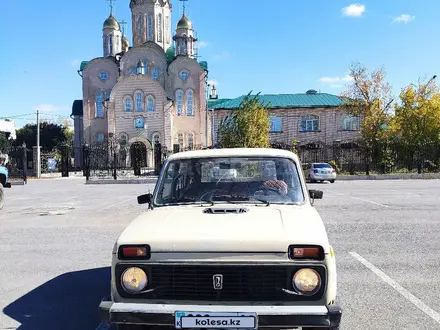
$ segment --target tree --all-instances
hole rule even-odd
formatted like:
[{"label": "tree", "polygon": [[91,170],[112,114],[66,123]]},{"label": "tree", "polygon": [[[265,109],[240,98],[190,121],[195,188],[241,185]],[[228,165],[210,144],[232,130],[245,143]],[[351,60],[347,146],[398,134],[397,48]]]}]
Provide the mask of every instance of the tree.
[{"label": "tree", "polygon": [[429,154],[435,157],[434,153],[437,148],[440,138],[440,92],[433,78],[427,82],[423,82],[419,79],[418,86],[412,84],[402,89],[400,96],[400,104],[395,106],[395,115],[392,121],[391,128],[400,143],[404,148],[408,168],[412,167],[413,160],[415,155],[419,162],[419,171],[420,173],[423,159]]},{"label": "tree", "polygon": [[[62,144],[69,142],[71,138],[71,134],[66,126],[46,122],[42,122],[40,125],[40,144],[43,150],[52,150],[56,147]],[[33,146],[36,146],[37,134],[37,128],[36,124],[28,124],[23,127],[17,130],[17,137],[13,144],[17,145],[21,145],[24,141],[29,149]]]},{"label": "tree", "polygon": [[387,132],[384,128],[388,127],[391,116],[392,105],[394,101],[391,94],[391,85],[385,81],[386,74],[384,67],[370,72],[357,61],[350,66],[349,76],[352,78],[352,82],[341,96],[345,100],[341,108],[348,113],[359,118],[361,122],[360,129],[361,137],[360,142],[367,155],[367,175],[369,171],[368,165],[370,160],[379,164],[382,150],[381,145],[383,141],[387,136]]},{"label": "tree", "polygon": [[266,105],[265,105],[259,101],[259,94],[252,96],[250,92],[242,101],[238,109],[234,110],[231,115],[225,118],[220,124],[219,133],[221,146],[228,148],[239,147],[254,148],[263,147],[269,147],[270,143],[270,138],[269,134],[270,130],[270,120]]}]

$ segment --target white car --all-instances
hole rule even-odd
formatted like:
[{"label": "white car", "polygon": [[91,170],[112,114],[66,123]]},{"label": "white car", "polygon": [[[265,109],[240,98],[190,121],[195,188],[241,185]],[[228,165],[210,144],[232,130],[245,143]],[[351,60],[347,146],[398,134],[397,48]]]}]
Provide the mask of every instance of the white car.
[{"label": "white car", "polygon": [[312,183],[319,181],[329,181],[332,183],[334,183],[336,179],[337,175],[335,170],[330,164],[326,163],[312,163],[308,169],[307,172],[307,179]]},{"label": "white car", "polygon": [[[142,213],[122,232],[113,248],[111,275],[111,295],[100,302],[101,322],[116,324],[118,330],[157,328],[194,329],[266,329],[270,328],[303,329],[339,329],[342,311],[337,299],[337,280],[335,254],[329,242],[324,224],[313,204],[315,199],[322,199],[323,191],[307,190],[298,157],[293,153],[277,149],[239,148],[181,152],[170,156],[163,166],[153,194],[138,196],[138,203],[148,205],[148,210]],[[218,175],[220,169],[224,176]]]}]

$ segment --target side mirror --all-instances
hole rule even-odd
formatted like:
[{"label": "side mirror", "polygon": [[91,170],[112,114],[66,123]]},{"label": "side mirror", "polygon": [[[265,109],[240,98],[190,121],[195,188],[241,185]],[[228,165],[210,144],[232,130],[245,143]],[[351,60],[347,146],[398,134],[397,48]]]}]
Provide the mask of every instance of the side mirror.
[{"label": "side mirror", "polygon": [[152,194],[148,193],[150,194],[147,194],[141,195],[137,197],[138,204],[149,204],[150,209],[151,208],[152,200]]},{"label": "side mirror", "polygon": [[312,200],[317,199],[322,199],[323,197],[323,191],[317,190],[309,190],[309,195]]}]

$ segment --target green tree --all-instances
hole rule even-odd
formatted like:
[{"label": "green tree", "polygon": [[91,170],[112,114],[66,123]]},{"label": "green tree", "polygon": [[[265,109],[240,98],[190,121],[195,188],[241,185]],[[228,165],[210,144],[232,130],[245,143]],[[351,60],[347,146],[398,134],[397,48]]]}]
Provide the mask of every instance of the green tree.
[{"label": "green tree", "polygon": [[395,115],[391,124],[391,128],[397,139],[405,152],[407,167],[411,169],[414,157],[419,160],[419,171],[420,173],[423,159],[429,155],[433,156],[440,140],[440,92],[433,78],[427,82],[423,82],[419,81],[417,86],[412,84],[402,89],[400,96],[400,104],[395,106]]},{"label": "green tree", "polygon": [[[40,144],[43,150],[47,150],[48,151],[52,150],[56,147],[65,143],[70,142],[71,138],[71,134],[68,128],[64,125],[57,124],[45,122],[41,122],[40,125]],[[16,131],[17,137],[13,144],[17,145],[21,145],[24,141],[29,149],[33,146],[36,146],[37,133],[37,129],[36,124],[28,124]]]},{"label": "green tree", "polygon": [[270,146],[270,138],[269,134],[270,130],[270,120],[266,105],[261,102],[260,103],[259,94],[252,96],[250,92],[242,101],[238,109],[234,110],[231,115],[227,117],[220,123],[219,134],[222,147],[231,148],[236,147],[257,148]]},{"label": "green tree", "polygon": [[386,73],[383,67],[370,73],[361,63],[355,62],[350,66],[349,75],[352,79],[352,83],[348,86],[347,90],[343,92],[341,96],[344,100],[342,108],[346,112],[359,118],[361,123],[360,128],[361,137],[360,142],[366,153],[367,159],[367,175],[369,171],[368,165],[371,160],[374,163],[381,163],[381,155],[383,152],[383,142],[386,140],[388,132],[385,128],[389,126],[391,115],[392,105],[394,100],[391,94],[391,86],[386,80]]}]

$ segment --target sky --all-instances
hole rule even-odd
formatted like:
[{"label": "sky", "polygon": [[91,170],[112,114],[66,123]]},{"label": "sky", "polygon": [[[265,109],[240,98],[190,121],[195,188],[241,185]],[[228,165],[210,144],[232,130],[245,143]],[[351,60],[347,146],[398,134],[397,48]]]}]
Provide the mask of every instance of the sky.
[{"label": "sky", "polygon": [[[187,15],[191,20],[198,36],[200,60],[207,61],[209,66],[209,78],[217,83],[217,91],[220,98],[234,98],[252,91],[265,94],[302,93],[310,89],[339,95],[349,81],[347,75],[350,64],[356,60],[371,70],[384,67],[387,72],[387,79],[393,87],[393,92],[397,97],[401,88],[421,78],[428,78],[440,73],[440,39],[435,37],[440,29],[440,0],[372,0],[356,2],[341,0],[279,0],[275,1],[227,0],[188,0],[186,7]],[[70,117],[73,100],[82,98],[81,79],[77,72],[81,61],[102,56],[102,25],[110,12],[108,0],[55,1],[51,0],[0,0],[4,32],[0,34],[0,117],[14,119],[18,127],[35,121],[35,112],[39,108],[42,120],[62,120]],[[131,18],[128,0],[116,0],[113,13],[117,19],[127,21],[127,35],[131,43]],[[173,22],[174,28],[182,13],[182,3],[177,0],[173,0]]]}]

